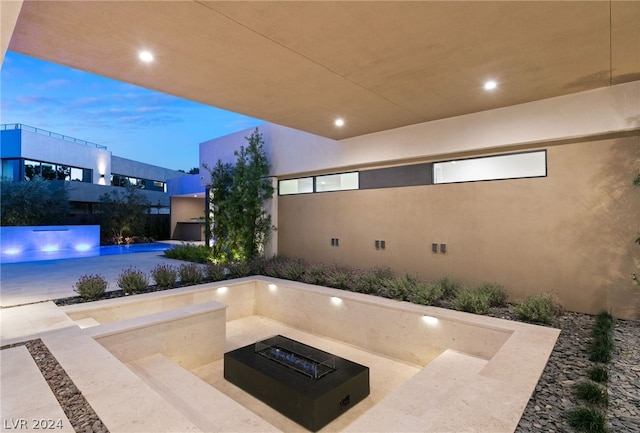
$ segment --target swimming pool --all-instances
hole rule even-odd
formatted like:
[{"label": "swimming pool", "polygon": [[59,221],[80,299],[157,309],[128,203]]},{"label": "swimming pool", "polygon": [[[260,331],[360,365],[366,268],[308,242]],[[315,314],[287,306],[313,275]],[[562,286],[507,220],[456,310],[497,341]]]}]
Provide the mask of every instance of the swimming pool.
[{"label": "swimming pool", "polygon": [[164,251],[172,247],[167,243],[153,242],[155,243],[143,243],[137,244],[119,245],[101,246],[99,249],[99,256],[109,255],[124,254],[144,252],[153,252],[157,251],[159,252]]},{"label": "swimming pool", "polygon": [[95,247],[83,250],[75,249],[42,250],[38,251],[29,250],[25,251],[13,251],[9,254],[3,252],[0,257],[0,263],[4,264],[51,260],[79,258],[124,254],[148,252],[162,252],[172,247],[170,243],[155,242],[153,243],[147,243],[123,245],[115,245]]}]

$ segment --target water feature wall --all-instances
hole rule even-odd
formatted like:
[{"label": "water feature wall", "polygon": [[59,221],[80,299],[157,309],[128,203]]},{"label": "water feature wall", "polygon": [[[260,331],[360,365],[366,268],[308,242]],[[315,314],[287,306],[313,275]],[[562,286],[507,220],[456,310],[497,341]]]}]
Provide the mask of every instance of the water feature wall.
[{"label": "water feature wall", "polygon": [[99,255],[100,239],[100,225],[65,226],[59,226],[22,226],[0,227],[0,263],[11,263],[95,256]]}]

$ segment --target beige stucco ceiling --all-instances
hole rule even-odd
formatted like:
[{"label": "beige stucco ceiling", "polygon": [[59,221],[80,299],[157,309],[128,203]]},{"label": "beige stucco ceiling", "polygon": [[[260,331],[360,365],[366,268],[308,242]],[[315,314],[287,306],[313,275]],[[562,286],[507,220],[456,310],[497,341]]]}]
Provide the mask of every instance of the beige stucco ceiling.
[{"label": "beige stucco ceiling", "polygon": [[[339,139],[417,123],[557,96],[640,79],[640,1],[574,1],[526,2],[484,1],[408,2],[386,1],[275,1],[24,1],[9,47],[14,51],[331,138]],[[143,48],[153,51],[157,59],[151,64],[141,64],[136,53]],[[497,79],[500,88],[490,94],[482,89],[484,80]],[[343,117],[347,124],[341,129],[332,125],[335,117]]]}]

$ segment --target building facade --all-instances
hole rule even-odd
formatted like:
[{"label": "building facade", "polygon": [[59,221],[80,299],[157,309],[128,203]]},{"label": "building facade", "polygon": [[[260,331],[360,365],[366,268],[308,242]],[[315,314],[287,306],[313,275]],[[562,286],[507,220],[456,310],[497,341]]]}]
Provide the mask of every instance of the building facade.
[{"label": "building facade", "polygon": [[70,220],[80,220],[83,215],[92,215],[101,195],[120,190],[129,185],[135,186],[142,192],[152,205],[152,213],[165,214],[170,213],[170,198],[167,192],[167,181],[184,175],[185,173],[115,156],[104,146],[37,128],[21,124],[6,124],[0,126],[0,176],[11,181],[27,181],[39,175],[46,180],[68,182],[68,189],[71,211]]},{"label": "building facade", "polygon": [[[449,276],[470,287],[486,281],[503,284],[513,301],[531,294],[553,293],[568,310],[591,313],[605,309],[622,318],[637,318],[640,313],[640,291],[631,275],[640,269],[640,246],[636,242],[640,226],[640,190],[633,186],[640,154],[640,81],[580,93],[405,127],[337,141],[269,123],[259,128],[279,191],[268,208],[277,227],[269,252],[314,261],[366,268],[389,267],[397,273],[407,272],[429,280]],[[233,150],[245,144],[250,131],[244,131],[200,144],[200,165],[214,166],[217,160],[234,163]]]}]

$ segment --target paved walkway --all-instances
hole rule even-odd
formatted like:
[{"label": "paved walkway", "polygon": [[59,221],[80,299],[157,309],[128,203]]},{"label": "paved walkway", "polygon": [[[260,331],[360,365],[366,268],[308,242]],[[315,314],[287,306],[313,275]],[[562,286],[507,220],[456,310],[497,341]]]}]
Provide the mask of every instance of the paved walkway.
[{"label": "paved walkway", "polygon": [[87,274],[101,274],[109,283],[108,290],[118,290],[116,280],[123,270],[133,267],[144,272],[148,273],[158,264],[170,264],[176,267],[183,262],[163,257],[163,252],[144,252],[118,255],[99,256],[84,258],[6,264],[0,265],[0,306],[5,307],[32,303],[68,297],[77,295],[73,287],[80,277]]}]

